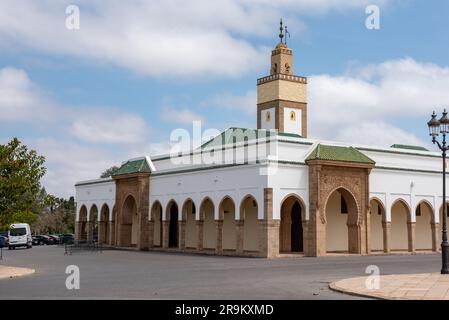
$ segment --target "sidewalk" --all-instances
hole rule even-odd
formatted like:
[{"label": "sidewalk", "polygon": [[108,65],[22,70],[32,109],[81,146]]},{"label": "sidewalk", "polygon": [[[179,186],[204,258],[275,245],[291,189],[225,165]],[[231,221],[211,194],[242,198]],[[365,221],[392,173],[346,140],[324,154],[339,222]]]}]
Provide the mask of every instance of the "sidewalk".
[{"label": "sidewalk", "polygon": [[32,274],[36,271],[34,269],[24,268],[12,267],[0,265],[0,280],[2,279],[18,277],[27,275]]},{"label": "sidewalk", "polygon": [[333,290],[348,294],[381,299],[423,300],[449,300],[449,275],[442,275],[439,273],[425,273],[423,274],[382,275],[381,274],[379,284],[379,289],[369,289],[366,284],[367,278],[373,278],[368,276],[362,277],[350,278],[337,281],[330,284],[329,287]]}]

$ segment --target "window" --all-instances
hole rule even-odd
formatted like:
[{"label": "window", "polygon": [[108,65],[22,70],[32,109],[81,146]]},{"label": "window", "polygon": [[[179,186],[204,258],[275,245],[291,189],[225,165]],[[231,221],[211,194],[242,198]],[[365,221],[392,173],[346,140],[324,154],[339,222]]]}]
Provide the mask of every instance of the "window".
[{"label": "window", "polygon": [[15,229],[11,229],[9,234],[11,235],[9,236],[21,236],[26,235],[26,229],[24,228],[13,228]]},{"label": "window", "polygon": [[341,196],[341,214],[348,214],[348,211],[347,204],[343,196]]},{"label": "window", "polygon": [[293,111],[291,111],[290,114],[290,120],[292,121],[296,121],[296,113]]},{"label": "window", "polygon": [[271,118],[271,115],[269,111],[265,113],[267,114],[265,115],[266,117],[266,122],[270,122]]}]

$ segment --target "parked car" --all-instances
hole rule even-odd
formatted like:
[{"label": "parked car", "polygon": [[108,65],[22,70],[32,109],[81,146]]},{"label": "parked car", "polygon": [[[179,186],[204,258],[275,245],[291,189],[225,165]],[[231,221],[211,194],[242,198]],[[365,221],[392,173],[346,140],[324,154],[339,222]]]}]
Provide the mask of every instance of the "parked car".
[{"label": "parked car", "polygon": [[58,244],[60,243],[60,239],[58,235],[52,234],[54,235],[49,235],[47,236],[53,240],[53,243],[51,244]]},{"label": "parked car", "polygon": [[8,237],[6,237],[2,235],[0,235],[0,248],[3,248],[8,246],[9,240],[8,242]]},{"label": "parked car", "polygon": [[37,235],[33,236],[33,245],[49,245],[54,244],[54,240],[48,236],[44,235]]},{"label": "parked car", "polygon": [[13,224],[10,226],[10,230],[8,232],[8,236],[9,240],[8,249],[15,249],[16,247],[25,246],[28,248],[32,248],[32,241],[31,230],[29,224],[23,223],[19,223],[17,224]]},{"label": "parked car", "polygon": [[61,234],[59,238],[60,238],[60,243],[63,244],[69,244],[74,243],[75,238],[73,234]]}]

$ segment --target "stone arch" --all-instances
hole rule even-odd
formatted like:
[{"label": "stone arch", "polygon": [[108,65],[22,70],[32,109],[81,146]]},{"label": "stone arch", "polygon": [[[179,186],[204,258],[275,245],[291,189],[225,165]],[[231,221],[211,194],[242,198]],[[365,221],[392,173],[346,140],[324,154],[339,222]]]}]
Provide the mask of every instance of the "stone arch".
[{"label": "stone arch", "polygon": [[253,195],[249,194],[242,198],[240,205],[240,225],[238,239],[239,250],[244,251],[259,251],[258,236],[258,204],[256,199]]},{"label": "stone arch", "polygon": [[121,206],[121,213],[118,218],[118,245],[123,247],[127,247],[136,246],[138,241],[139,233],[139,226],[138,205],[134,195],[128,194],[123,202]]},{"label": "stone arch", "polygon": [[109,214],[110,216],[109,208],[108,204],[104,203],[101,208],[100,213],[99,220],[99,224],[98,235],[99,233],[98,239],[99,243],[100,243],[104,244],[108,242],[109,234],[110,233],[109,226]]},{"label": "stone arch", "polygon": [[187,198],[184,202],[182,208],[182,218],[181,239],[181,248],[196,248],[198,239],[197,235],[196,222],[196,206],[192,198]]},{"label": "stone arch", "polygon": [[87,234],[87,240],[90,241],[97,241],[98,239],[98,221],[99,215],[98,208],[96,204],[92,204],[91,208],[89,210]]},{"label": "stone arch", "polygon": [[219,226],[218,230],[219,234],[219,238],[217,246],[223,250],[231,250],[235,251],[237,249],[236,226],[235,213],[236,215],[235,207],[235,203],[231,196],[227,195],[222,198],[219,205]]},{"label": "stone arch", "polygon": [[388,252],[387,239],[388,235],[386,234],[388,230],[386,219],[386,212],[385,207],[383,203],[380,199],[376,197],[372,197],[370,200],[370,214],[369,221],[370,233],[369,231],[370,239],[370,249],[373,251],[381,251]]},{"label": "stone arch", "polygon": [[435,212],[433,207],[431,203],[423,198],[416,206],[415,211],[416,220],[415,229],[415,244],[416,250],[434,250],[434,240],[436,235],[435,224]]},{"label": "stone arch", "polygon": [[166,207],[166,221],[168,222],[167,239],[167,246],[170,248],[179,248],[179,209],[178,205],[175,200],[171,199],[168,203]]},{"label": "stone arch", "polygon": [[326,252],[339,252],[360,253],[360,239],[361,235],[360,228],[360,213],[356,198],[351,191],[344,187],[340,186],[332,190],[328,195],[324,205],[326,230]]},{"label": "stone arch", "polygon": [[281,202],[280,211],[281,209],[280,216],[279,245],[279,252],[304,252],[304,233],[303,224],[305,224],[305,219],[306,207],[304,202],[299,195],[293,193],[286,196]]},{"label": "stone arch", "polygon": [[151,220],[153,224],[153,232],[152,236],[153,238],[153,242],[152,242],[154,247],[162,247],[163,245],[163,233],[162,212],[162,205],[159,201],[155,201],[152,206],[151,209]]},{"label": "stone arch", "polygon": [[87,223],[88,213],[86,205],[83,204],[80,208],[79,212],[78,221],[78,231],[77,240],[87,240],[87,232],[88,234],[87,227]]},{"label": "stone arch", "polygon": [[215,208],[214,203],[210,197],[205,197],[202,201],[200,207],[200,222],[202,226],[200,229],[200,243],[201,249],[214,249],[215,251],[216,246],[217,232],[215,222]]},{"label": "stone arch", "polygon": [[391,250],[396,251],[411,251],[411,234],[410,230],[411,222],[411,209],[407,202],[403,198],[398,198],[392,203],[391,208]]}]

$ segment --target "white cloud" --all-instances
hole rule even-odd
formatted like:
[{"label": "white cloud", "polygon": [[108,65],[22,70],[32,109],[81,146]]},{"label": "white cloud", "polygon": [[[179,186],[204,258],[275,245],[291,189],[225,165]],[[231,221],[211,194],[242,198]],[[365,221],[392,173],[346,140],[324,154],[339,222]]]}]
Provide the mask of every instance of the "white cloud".
[{"label": "white cloud", "polygon": [[[398,128],[394,123],[399,123],[405,128],[408,120],[418,118],[427,119],[434,108],[440,109],[444,106],[449,106],[449,96],[446,91],[449,86],[449,68],[427,63],[419,63],[409,57],[404,59],[394,60],[349,71],[342,76],[319,75],[310,77],[309,86],[309,120],[310,136],[362,143],[371,143],[377,145],[387,145],[395,143],[427,144],[403,129]],[[423,130],[427,130],[423,121]]]},{"label": "white cloud", "polygon": [[283,16],[298,36],[306,26],[296,17],[300,15],[325,13],[331,10],[342,11],[357,8],[361,9],[369,3],[386,3],[393,0],[380,0],[283,0],[279,1],[257,0],[191,0],[187,3],[182,0],[150,1],[133,0],[127,1],[111,0],[107,2],[98,0],[80,0],[76,2],[80,8],[80,30],[74,31],[65,28],[65,7],[74,2],[69,0],[59,1],[43,0],[37,1],[15,0],[0,3],[0,44],[5,48],[16,48],[22,46],[46,53],[66,55],[90,59],[98,63],[110,64],[126,68],[140,74],[162,77],[173,76],[235,76],[258,70],[264,66],[269,48],[255,46],[248,41],[247,37],[272,37],[275,42],[279,17]]},{"label": "white cloud", "polygon": [[95,113],[91,112],[84,116],[81,116],[74,120],[70,131],[77,137],[87,142],[100,143],[122,143],[133,144],[140,143],[146,139],[149,131],[144,121],[141,117],[131,114],[124,114],[120,112],[114,113],[110,113],[110,109],[100,113],[98,109]]},{"label": "white cloud", "polygon": [[210,106],[224,109],[237,111],[242,112],[248,115],[255,116],[256,112],[257,95],[255,90],[252,90],[243,95],[235,95],[228,92],[217,95],[206,101],[201,104],[204,106]]},{"label": "white cloud", "polygon": [[192,124],[193,121],[200,121],[204,122],[204,117],[200,115],[185,107],[181,108],[177,108],[166,106],[162,108],[160,115],[162,120],[173,123],[178,124],[187,125]]},{"label": "white cloud", "polygon": [[55,107],[52,102],[32,83],[25,71],[9,67],[0,69],[0,121],[18,121],[22,122],[39,121],[48,121],[48,115],[54,113]]}]

